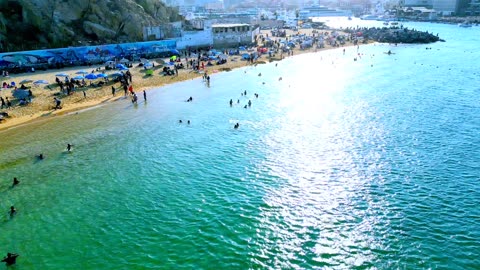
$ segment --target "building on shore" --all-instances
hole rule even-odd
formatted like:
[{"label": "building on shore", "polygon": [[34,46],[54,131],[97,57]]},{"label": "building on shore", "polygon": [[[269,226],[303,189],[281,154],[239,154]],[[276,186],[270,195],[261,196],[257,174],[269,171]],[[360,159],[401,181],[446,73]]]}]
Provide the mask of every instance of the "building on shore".
[{"label": "building on shore", "polygon": [[243,44],[249,44],[253,43],[254,35],[252,35],[254,29],[248,24],[213,24],[212,27],[213,47],[236,47]]}]

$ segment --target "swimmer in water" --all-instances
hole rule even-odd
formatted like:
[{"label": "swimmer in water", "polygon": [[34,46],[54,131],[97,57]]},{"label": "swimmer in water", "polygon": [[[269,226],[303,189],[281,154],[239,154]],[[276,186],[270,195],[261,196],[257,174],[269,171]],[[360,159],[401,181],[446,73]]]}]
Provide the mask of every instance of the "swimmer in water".
[{"label": "swimmer in water", "polygon": [[234,129],[238,129],[239,127],[239,123],[237,123],[234,125]]},{"label": "swimmer in water", "polygon": [[190,124],[190,120],[189,121],[188,119],[187,124]]},{"label": "swimmer in water", "polygon": [[10,212],[10,216],[11,216],[15,215],[17,211],[14,206],[11,206],[10,209],[9,214]]},{"label": "swimmer in water", "polygon": [[237,99],[237,104],[240,103],[239,99]]},{"label": "swimmer in water", "polygon": [[19,184],[20,183],[18,179],[15,177],[14,176],[13,182],[13,186],[15,186]]},{"label": "swimmer in water", "polygon": [[230,106],[234,105],[233,104],[233,100],[231,98],[229,102]]},{"label": "swimmer in water", "polygon": [[7,256],[3,258],[1,262],[5,262],[7,266],[8,266],[12,265],[16,263],[16,258],[20,255],[12,253],[7,253]]},{"label": "swimmer in water", "polygon": [[41,160],[45,159],[44,158],[43,154],[42,153],[38,155],[38,158]]},{"label": "swimmer in water", "polygon": [[70,152],[73,146],[72,144],[67,144],[67,151]]},{"label": "swimmer in water", "polygon": [[251,100],[248,101],[248,105],[250,108],[252,103]]},{"label": "swimmer in water", "polygon": [[179,120],[179,123],[182,123],[182,120]]},{"label": "swimmer in water", "polygon": [[261,73],[259,73],[258,76],[261,76]]}]

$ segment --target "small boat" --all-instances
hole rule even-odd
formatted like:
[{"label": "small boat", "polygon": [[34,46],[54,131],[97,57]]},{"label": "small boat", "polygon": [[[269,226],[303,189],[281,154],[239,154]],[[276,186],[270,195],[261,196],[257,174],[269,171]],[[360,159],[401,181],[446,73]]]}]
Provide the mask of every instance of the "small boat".
[{"label": "small boat", "polygon": [[468,22],[463,22],[462,24],[461,22],[458,26],[465,28],[473,27],[472,26],[472,24]]}]

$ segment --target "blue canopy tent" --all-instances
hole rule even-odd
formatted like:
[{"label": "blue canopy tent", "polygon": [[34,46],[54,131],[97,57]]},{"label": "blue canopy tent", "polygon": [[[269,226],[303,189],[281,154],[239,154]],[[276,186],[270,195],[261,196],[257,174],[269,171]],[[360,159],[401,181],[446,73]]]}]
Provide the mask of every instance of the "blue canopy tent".
[{"label": "blue canopy tent", "polygon": [[45,80],[38,80],[36,81],[35,81],[32,83],[36,85],[41,84],[49,84],[49,82]]},{"label": "blue canopy tent", "polygon": [[85,78],[90,80],[94,80],[98,78],[97,75],[96,75],[92,73],[88,74],[85,76]]}]

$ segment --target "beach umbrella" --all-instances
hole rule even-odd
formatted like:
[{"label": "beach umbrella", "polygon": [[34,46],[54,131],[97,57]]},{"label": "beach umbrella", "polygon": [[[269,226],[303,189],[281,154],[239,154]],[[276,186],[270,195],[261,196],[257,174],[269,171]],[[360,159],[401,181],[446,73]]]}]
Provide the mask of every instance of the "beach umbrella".
[{"label": "beach umbrella", "polygon": [[118,69],[121,71],[125,71],[129,69],[127,67],[123,67]]},{"label": "beach umbrella", "polygon": [[105,78],[109,76],[105,75],[107,74],[101,73],[96,75],[98,76],[96,77],[101,78]]},{"label": "beach umbrella", "polygon": [[82,70],[75,73],[78,74],[87,74],[90,73],[84,70]]},{"label": "beach umbrella", "polygon": [[96,74],[90,73],[89,75],[88,73],[85,77],[85,78],[90,80],[94,80],[98,78]]},{"label": "beach umbrella", "polygon": [[113,77],[123,76],[123,74],[118,72],[114,72],[116,73],[109,74],[108,76]]},{"label": "beach umbrella", "polygon": [[69,75],[65,73],[58,73],[60,74],[55,74],[55,76],[62,77],[66,77]]},{"label": "beach umbrella", "polygon": [[176,55],[180,55],[180,52],[177,50],[176,49],[172,49],[171,51],[170,49],[170,53]]},{"label": "beach umbrella", "polygon": [[49,84],[49,82],[45,80],[38,80],[33,82],[35,84]]},{"label": "beach umbrella", "polygon": [[33,82],[33,80],[29,79],[25,79],[21,81],[20,84],[24,84]]},{"label": "beach umbrella", "polygon": [[29,91],[27,90],[22,89],[18,89],[16,90],[12,90],[12,94],[16,99],[20,99],[27,98],[29,95]]},{"label": "beach umbrella", "polygon": [[220,54],[217,56],[221,59],[225,59],[225,60],[229,57],[225,54]]},{"label": "beach umbrella", "polygon": [[73,78],[73,79],[78,80],[86,79],[84,78],[86,77],[79,75],[74,77]]},{"label": "beach umbrella", "polygon": [[153,70],[150,69],[146,71],[146,75],[153,75]]},{"label": "beach umbrella", "polygon": [[116,67],[117,68],[119,69],[126,68],[126,66],[122,64],[117,64]]}]

